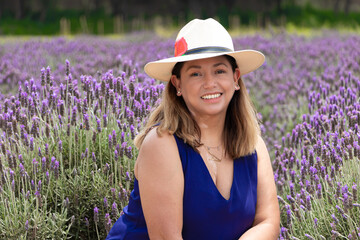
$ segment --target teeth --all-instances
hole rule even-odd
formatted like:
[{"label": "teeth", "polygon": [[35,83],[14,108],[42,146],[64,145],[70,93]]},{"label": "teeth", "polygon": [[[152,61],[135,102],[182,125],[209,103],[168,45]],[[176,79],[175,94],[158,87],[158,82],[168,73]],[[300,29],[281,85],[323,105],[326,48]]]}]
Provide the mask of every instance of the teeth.
[{"label": "teeth", "polygon": [[211,99],[215,98],[220,97],[221,94],[219,92],[218,94],[214,94],[202,96],[201,98],[204,99]]}]

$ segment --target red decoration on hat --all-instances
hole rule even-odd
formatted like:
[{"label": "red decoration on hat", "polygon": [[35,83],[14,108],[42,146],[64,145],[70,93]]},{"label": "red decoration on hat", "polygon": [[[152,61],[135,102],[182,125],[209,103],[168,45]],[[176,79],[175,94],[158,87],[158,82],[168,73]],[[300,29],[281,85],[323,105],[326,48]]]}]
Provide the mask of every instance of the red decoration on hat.
[{"label": "red decoration on hat", "polygon": [[186,40],[182,37],[182,38],[175,42],[175,57],[183,55],[187,50],[187,44]]}]

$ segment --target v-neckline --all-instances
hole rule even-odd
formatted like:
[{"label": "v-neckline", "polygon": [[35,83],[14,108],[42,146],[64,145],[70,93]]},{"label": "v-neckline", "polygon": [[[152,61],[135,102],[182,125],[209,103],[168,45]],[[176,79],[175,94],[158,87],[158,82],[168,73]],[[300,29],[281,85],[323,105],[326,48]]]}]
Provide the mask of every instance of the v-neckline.
[{"label": "v-neckline", "polygon": [[235,160],[233,160],[233,173],[232,186],[231,184],[229,199],[226,199],[221,193],[215,183],[209,171],[208,167],[207,167],[205,162],[200,153],[199,153],[193,149],[192,149],[197,155],[198,156],[201,163],[205,169],[206,172],[211,181],[211,185],[213,185],[213,186],[220,197],[227,202],[229,202],[232,197],[233,193],[234,184],[235,178],[235,172],[236,174],[235,167]]}]

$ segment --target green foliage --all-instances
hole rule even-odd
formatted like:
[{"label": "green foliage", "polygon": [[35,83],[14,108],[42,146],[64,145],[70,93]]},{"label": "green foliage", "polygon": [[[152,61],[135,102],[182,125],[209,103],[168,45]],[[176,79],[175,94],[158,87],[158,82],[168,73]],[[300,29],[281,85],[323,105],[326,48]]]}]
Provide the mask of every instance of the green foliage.
[{"label": "green foliage", "polygon": [[[0,239],[103,239],[107,234],[106,229],[111,226],[120,215],[121,210],[128,202],[129,193],[132,188],[134,161],[137,151],[132,143],[135,133],[130,131],[126,124],[132,124],[135,119],[127,120],[122,112],[120,117],[115,112],[109,112],[106,124],[103,115],[106,107],[104,101],[98,105],[101,112],[72,101],[74,97],[68,86],[66,90],[71,98],[63,99],[65,103],[65,108],[70,110],[59,114],[58,110],[49,106],[50,111],[42,112],[40,105],[40,99],[34,110],[37,114],[35,118],[28,115],[24,129],[28,128],[29,137],[20,132],[20,126],[10,132],[0,130],[7,137],[0,140],[0,162]],[[116,135],[118,144],[114,145],[114,141],[109,142],[109,135]],[[48,95],[49,85],[44,85],[43,90],[44,96]],[[94,207],[99,209],[97,221],[94,220]],[[106,213],[111,215],[111,224],[106,223]],[[87,130],[84,114],[88,115],[89,128]],[[29,131],[35,124],[38,134]],[[79,86],[80,92],[85,92],[84,85]],[[119,129],[119,124],[124,124],[124,129]],[[120,149],[127,151],[122,155]],[[116,149],[120,155],[115,157]],[[112,106],[107,101],[106,106]],[[82,110],[76,110],[75,105]],[[133,100],[129,101],[131,107]],[[124,138],[120,137],[123,132]],[[115,211],[113,205],[117,206]]]},{"label": "green foliage", "polygon": [[[276,9],[265,11],[254,11],[235,8],[231,9],[224,5],[220,5],[217,9],[216,16],[208,16],[204,12],[202,18],[215,17],[226,27],[231,27],[229,21],[229,16],[239,16],[240,23],[244,26],[259,27],[265,27],[269,24],[274,25],[292,24],[301,27],[319,28],[324,26],[329,27],[340,27],[345,26],[355,28],[360,25],[360,13],[356,12],[351,12],[347,14],[341,11],[337,13],[331,10],[316,9],[309,4],[302,6],[298,6],[294,4],[287,4],[280,9]],[[70,24],[70,30],[71,34],[77,34],[81,33],[90,34],[113,34],[115,26],[114,18],[101,9],[93,11],[77,10],[60,10],[49,8],[44,19],[40,20],[39,13],[30,13],[23,19],[15,19],[14,16],[5,12],[1,15],[0,22],[0,34],[23,35],[56,35],[60,33],[60,23],[61,19],[67,19]],[[140,22],[144,25],[153,29],[155,27],[145,23],[153,19],[153,16],[145,15],[141,16],[129,16],[121,23],[124,31],[140,30],[133,26],[134,22]],[[173,26],[184,23],[179,21],[178,16],[172,16],[169,20],[173,23],[168,23],[169,18],[166,21],[168,26]],[[195,17],[190,10],[183,15],[186,21]],[[86,20],[86,28],[85,30],[82,21]],[[99,25],[102,26],[100,31]]]}]

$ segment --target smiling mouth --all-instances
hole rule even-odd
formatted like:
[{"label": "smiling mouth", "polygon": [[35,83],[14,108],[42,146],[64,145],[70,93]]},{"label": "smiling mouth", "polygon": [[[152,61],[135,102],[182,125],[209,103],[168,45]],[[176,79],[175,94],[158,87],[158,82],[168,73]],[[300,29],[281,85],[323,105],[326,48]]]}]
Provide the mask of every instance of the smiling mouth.
[{"label": "smiling mouth", "polygon": [[202,99],[212,99],[220,97],[222,94],[220,93],[216,93],[218,94],[212,94],[201,96]]}]

